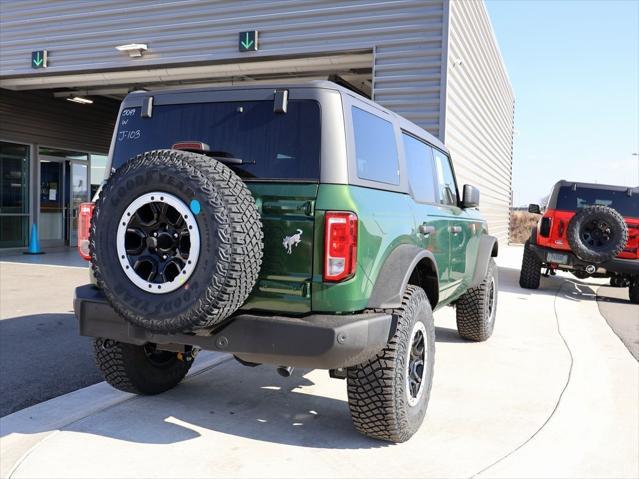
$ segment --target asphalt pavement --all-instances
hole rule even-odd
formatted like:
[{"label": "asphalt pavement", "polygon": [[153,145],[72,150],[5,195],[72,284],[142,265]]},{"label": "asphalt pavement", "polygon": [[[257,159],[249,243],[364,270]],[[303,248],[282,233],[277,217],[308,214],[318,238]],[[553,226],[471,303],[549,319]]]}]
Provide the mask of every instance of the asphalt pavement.
[{"label": "asphalt pavement", "polygon": [[611,328],[627,348],[632,355],[639,361],[639,305],[633,304],[629,301],[629,296],[628,288],[619,288],[607,286],[603,286],[597,289],[597,300],[600,313],[604,317]]},{"label": "asphalt pavement", "polygon": [[17,255],[0,257],[0,390],[2,394],[0,402],[0,417],[49,399],[87,386],[103,380],[94,363],[90,338],[80,337],[72,308],[73,291],[76,286],[88,283],[88,269],[85,262],[76,262],[77,253],[73,250],[66,252],[55,252],[40,256]]}]

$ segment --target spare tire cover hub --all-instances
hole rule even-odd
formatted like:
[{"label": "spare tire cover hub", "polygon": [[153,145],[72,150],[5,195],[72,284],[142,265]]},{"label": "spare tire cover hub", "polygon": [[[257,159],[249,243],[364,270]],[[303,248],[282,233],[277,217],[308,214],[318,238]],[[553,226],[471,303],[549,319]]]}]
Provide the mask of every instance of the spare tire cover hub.
[{"label": "spare tire cover hub", "polygon": [[196,266],[200,251],[200,235],[195,215],[183,201],[170,193],[155,191],[140,196],[129,205],[120,218],[117,234],[117,250],[121,266],[126,276],[139,288],[155,294],[166,294],[179,288],[192,274]]}]

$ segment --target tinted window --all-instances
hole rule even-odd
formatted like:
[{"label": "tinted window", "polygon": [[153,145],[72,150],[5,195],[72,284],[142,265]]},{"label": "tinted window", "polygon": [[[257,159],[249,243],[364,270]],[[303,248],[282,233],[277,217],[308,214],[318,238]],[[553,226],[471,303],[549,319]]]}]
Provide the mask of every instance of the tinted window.
[{"label": "tinted window", "polygon": [[424,202],[435,203],[436,200],[434,180],[435,176],[434,171],[434,161],[432,148],[423,142],[407,134],[402,134],[403,142],[408,173],[408,178],[413,198],[417,201]]},{"label": "tinted window", "polygon": [[575,191],[570,186],[564,186],[560,188],[557,201],[557,209],[571,211],[590,205],[600,205],[607,206],[616,210],[622,215],[626,217],[639,217],[639,194],[635,193],[629,197],[627,191],[615,191],[592,188],[577,187]]},{"label": "tinted window", "polygon": [[241,177],[264,179],[303,179],[318,180],[320,163],[320,108],[316,101],[290,100],[286,114],[273,113],[273,101],[225,102],[154,106],[152,118],[141,118],[139,108],[127,108],[121,113],[116,138],[113,166],[117,167],[135,155],[149,150],[167,148],[180,141],[200,141],[206,143],[215,155],[243,159],[244,165],[230,165]]},{"label": "tinted window", "polygon": [[443,153],[437,149],[433,149],[436,166],[439,202],[443,204],[452,205],[457,205],[457,190],[449,158]]},{"label": "tinted window", "polygon": [[398,158],[395,134],[392,123],[382,119],[377,116],[353,106],[352,112],[358,177],[364,179],[396,185],[399,184]]}]

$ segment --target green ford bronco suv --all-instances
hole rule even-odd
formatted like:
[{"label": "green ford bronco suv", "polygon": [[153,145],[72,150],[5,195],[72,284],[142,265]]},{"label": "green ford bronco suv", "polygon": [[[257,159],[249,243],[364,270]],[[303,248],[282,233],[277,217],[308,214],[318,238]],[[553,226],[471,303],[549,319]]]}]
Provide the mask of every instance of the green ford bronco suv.
[{"label": "green ford bronco suv", "polygon": [[350,411],[355,427],[367,436],[399,442],[409,439],[423,422],[432,385],[435,345],[433,310],[455,304],[459,334],[468,340],[485,341],[493,332],[497,300],[497,243],[478,212],[479,191],[468,184],[459,193],[449,155],[441,142],[411,122],[350,91],[327,81],[299,85],[130,93],[122,103],[110,150],[109,176],[96,196],[96,202],[81,205],[79,253],[91,262],[92,284],[77,288],[74,304],[82,335],[94,337],[96,360],[108,383],[119,389],[140,394],[157,394],[176,386],[185,376],[200,349],[228,352],[244,365],[273,364],[286,377],[294,367],[328,369],[332,377],[346,379]]}]

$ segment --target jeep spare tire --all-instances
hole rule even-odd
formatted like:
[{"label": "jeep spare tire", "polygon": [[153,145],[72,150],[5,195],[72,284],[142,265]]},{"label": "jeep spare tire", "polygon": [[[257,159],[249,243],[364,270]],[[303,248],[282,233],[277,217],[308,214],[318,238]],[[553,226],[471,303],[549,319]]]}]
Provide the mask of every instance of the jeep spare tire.
[{"label": "jeep spare tire", "polygon": [[601,205],[593,205],[578,209],[568,225],[567,232],[568,242],[574,254],[583,261],[594,263],[602,263],[614,259],[623,249],[628,239],[628,228],[622,216],[615,210],[609,207]]},{"label": "jeep spare tire", "polygon": [[90,233],[91,266],[98,284],[117,313],[134,325],[156,332],[183,332],[212,327],[226,319],[243,304],[255,284],[261,265],[263,245],[262,225],[255,201],[247,187],[238,176],[225,165],[205,155],[173,150],[156,150],[139,155],[121,167],[107,180],[96,203]]}]

